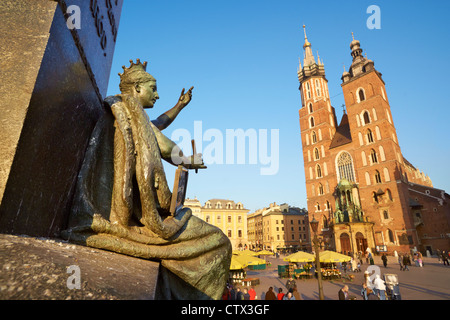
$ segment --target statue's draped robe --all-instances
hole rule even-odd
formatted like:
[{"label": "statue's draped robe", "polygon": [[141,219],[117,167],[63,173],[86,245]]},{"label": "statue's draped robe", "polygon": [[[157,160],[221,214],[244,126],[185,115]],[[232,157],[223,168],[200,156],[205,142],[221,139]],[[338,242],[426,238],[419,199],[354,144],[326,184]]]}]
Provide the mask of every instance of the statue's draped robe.
[{"label": "statue's draped robe", "polygon": [[158,143],[167,139],[149,120],[145,111],[133,97],[126,95],[118,95],[104,100],[113,113],[106,113],[98,122],[93,132],[79,176],[68,229],[63,232],[63,236],[74,242],[79,242],[85,245],[147,259],[161,261],[157,287],[157,299],[220,299],[228,276],[231,254],[231,245],[229,240],[220,229],[210,225],[192,215],[191,210],[187,208],[180,209],[173,217],[169,213],[172,194],[167,184]]}]

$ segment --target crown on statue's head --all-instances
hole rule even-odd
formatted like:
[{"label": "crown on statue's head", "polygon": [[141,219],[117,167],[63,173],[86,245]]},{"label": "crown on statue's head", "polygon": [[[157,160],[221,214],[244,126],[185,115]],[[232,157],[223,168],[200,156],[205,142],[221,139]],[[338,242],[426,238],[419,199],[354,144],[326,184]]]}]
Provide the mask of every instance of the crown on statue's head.
[{"label": "crown on statue's head", "polygon": [[121,79],[125,77],[130,73],[137,71],[141,71],[146,72],[147,63],[146,61],[143,63],[140,62],[140,59],[136,59],[136,63],[133,62],[133,60],[130,60],[131,65],[127,68],[128,67],[122,66],[122,67],[124,71],[121,75],[121,73],[118,73]]}]

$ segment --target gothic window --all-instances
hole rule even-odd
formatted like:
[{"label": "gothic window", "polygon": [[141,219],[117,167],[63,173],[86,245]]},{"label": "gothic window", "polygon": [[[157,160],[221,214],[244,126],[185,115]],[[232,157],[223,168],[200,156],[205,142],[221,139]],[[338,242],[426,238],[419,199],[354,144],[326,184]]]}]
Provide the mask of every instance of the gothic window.
[{"label": "gothic window", "polygon": [[365,100],[365,93],[363,89],[361,88],[360,88],[357,93],[358,94],[359,102],[361,102]]},{"label": "gothic window", "polygon": [[369,128],[367,131],[367,139],[368,143],[373,143],[374,141],[372,132]]},{"label": "gothic window", "polygon": [[376,183],[380,183],[382,182],[380,173],[377,169],[375,172],[375,179]]},{"label": "gothic window", "polygon": [[313,128],[315,125],[314,118],[312,117],[310,117],[310,128]]},{"label": "gothic window", "polygon": [[355,178],[353,168],[353,164],[352,159],[349,153],[347,152],[342,152],[338,157],[336,160],[336,164],[338,169],[338,181],[342,180],[340,179],[345,179],[352,182],[355,182]]},{"label": "gothic window", "polygon": [[331,210],[331,206],[328,200],[326,203],[326,208],[327,210]]},{"label": "gothic window", "polygon": [[392,230],[388,229],[388,231],[389,241],[393,243],[395,242],[394,238],[394,234],[393,234]]},{"label": "gothic window", "polygon": [[389,188],[388,190],[387,188],[386,192],[390,201],[393,201],[392,193]]},{"label": "gothic window", "polygon": [[323,215],[323,228],[326,229],[328,228],[328,220],[325,215],[324,217]]},{"label": "gothic window", "polygon": [[322,170],[320,165],[318,164],[316,167],[316,174],[317,178],[321,178],[322,176]]},{"label": "gothic window", "polygon": [[376,192],[373,192],[372,195],[374,202],[378,203],[379,201],[378,200],[378,196]]},{"label": "gothic window", "polygon": [[310,99],[311,97],[311,92],[309,82],[306,82],[306,88],[307,98]]},{"label": "gothic window", "polygon": [[389,172],[387,168],[385,168],[383,169],[385,181],[389,182],[390,181],[390,177]]},{"label": "gothic window", "polygon": [[383,213],[383,218],[385,219],[389,219],[389,214],[387,210],[384,210]]},{"label": "gothic window", "polygon": [[315,143],[317,143],[317,136],[314,130],[312,133],[312,137],[311,137],[313,145]]},{"label": "gothic window", "polygon": [[320,205],[317,201],[316,205],[317,211],[320,211]]},{"label": "gothic window", "polygon": [[370,176],[368,172],[365,172],[365,176],[366,182],[367,185],[371,185],[371,183]]},{"label": "gothic window", "polygon": [[370,123],[371,122],[370,120],[370,116],[368,111],[365,111],[363,114],[364,125],[366,125]]},{"label": "gothic window", "polygon": [[321,93],[319,81],[317,78],[315,82],[316,89],[316,93],[319,98],[321,95]]},{"label": "gothic window", "polygon": [[318,190],[319,191],[319,195],[323,195],[324,193],[324,189],[322,184],[320,182]]},{"label": "gothic window", "polygon": [[320,155],[319,150],[320,149],[316,148],[314,150],[314,158],[315,160],[319,160],[320,159]]},{"label": "gothic window", "polygon": [[373,148],[371,151],[371,156],[372,164],[377,163],[378,163],[378,160],[376,152]]},{"label": "gothic window", "polygon": [[309,113],[312,113],[313,111],[313,106],[311,102],[308,106]]}]

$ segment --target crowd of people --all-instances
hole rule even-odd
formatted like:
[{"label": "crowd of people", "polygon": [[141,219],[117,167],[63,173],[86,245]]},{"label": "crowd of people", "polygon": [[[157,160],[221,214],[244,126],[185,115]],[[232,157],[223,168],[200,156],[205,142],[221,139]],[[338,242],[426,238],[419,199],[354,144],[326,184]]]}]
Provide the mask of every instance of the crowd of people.
[{"label": "crowd of people", "polygon": [[[302,300],[301,296],[298,290],[297,285],[293,277],[290,277],[285,284],[286,290],[285,292],[282,288],[278,288],[277,293],[275,292],[273,287],[271,285],[267,292],[263,293],[261,300]],[[222,296],[222,300],[258,300],[258,295],[257,297],[255,289],[252,285],[250,288],[232,285],[227,285]]]},{"label": "crowd of people", "polygon": [[[262,291],[260,297],[258,297],[254,287],[246,287],[230,285],[225,289],[223,296],[223,300],[302,300],[302,298],[295,280],[292,276],[287,281],[284,288],[271,286],[266,290]],[[358,297],[349,293],[349,285],[344,285],[338,292],[338,300],[356,300],[360,299],[367,300],[378,300],[401,299],[399,292],[395,292],[395,288],[399,288],[398,283],[393,287],[391,282],[386,283],[379,274],[374,275],[370,275],[368,271],[364,271],[364,281],[361,285]],[[413,265],[422,268],[424,265],[422,253],[417,251],[409,253],[400,253],[394,252],[394,257],[391,256],[390,261],[398,261],[399,266],[401,271],[410,271],[409,267]],[[344,273],[348,271],[357,272],[362,272],[361,267],[364,257],[366,258],[366,263],[370,265],[374,264],[372,253],[369,251],[364,254],[360,253],[353,257],[349,263],[341,263],[340,266]],[[437,255],[438,261],[444,265],[449,265],[449,252],[437,250]],[[386,269],[388,266],[388,258],[386,254],[382,253],[381,260]],[[354,290],[356,286],[352,285],[352,290],[355,294],[359,289]]]}]

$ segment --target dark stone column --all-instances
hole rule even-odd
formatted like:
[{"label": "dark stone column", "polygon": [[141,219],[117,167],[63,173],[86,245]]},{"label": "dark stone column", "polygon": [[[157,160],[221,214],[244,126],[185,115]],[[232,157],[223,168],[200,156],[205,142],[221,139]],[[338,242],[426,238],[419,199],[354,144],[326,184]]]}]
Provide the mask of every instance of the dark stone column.
[{"label": "dark stone column", "polygon": [[[96,122],[104,111],[102,101],[106,94],[123,0],[97,1],[75,0],[59,1],[37,0],[7,0],[0,3],[0,49],[2,53],[0,64],[0,142],[0,232],[35,236],[54,237],[66,226],[77,176],[82,162],[89,138]],[[76,17],[76,12],[67,9],[72,5],[77,5],[80,19],[80,29],[69,28],[65,22]]]}]

